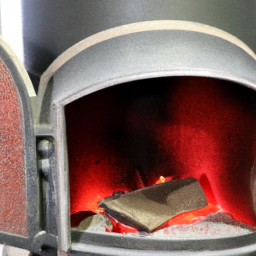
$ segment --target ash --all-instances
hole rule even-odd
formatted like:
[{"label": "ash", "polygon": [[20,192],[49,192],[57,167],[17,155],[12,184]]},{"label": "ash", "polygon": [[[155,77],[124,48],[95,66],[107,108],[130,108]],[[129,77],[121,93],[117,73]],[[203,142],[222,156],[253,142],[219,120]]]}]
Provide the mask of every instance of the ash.
[{"label": "ash", "polygon": [[196,224],[191,224],[175,225],[155,231],[156,232],[150,233],[141,232],[135,233],[130,233],[126,235],[131,236],[141,236],[152,237],[157,238],[155,237],[186,238],[220,238],[241,235],[249,234],[256,231],[256,227],[249,226],[239,221],[234,220],[231,215],[222,213],[215,213],[208,216],[202,221]]}]

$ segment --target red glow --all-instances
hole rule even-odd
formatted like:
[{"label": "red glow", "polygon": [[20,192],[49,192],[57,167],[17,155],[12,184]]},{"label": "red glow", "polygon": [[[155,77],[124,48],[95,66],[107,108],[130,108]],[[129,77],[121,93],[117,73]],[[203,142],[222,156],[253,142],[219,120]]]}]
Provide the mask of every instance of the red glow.
[{"label": "red glow", "polygon": [[[192,224],[197,223],[201,221],[210,214],[219,212],[223,212],[223,211],[218,204],[216,199],[213,193],[209,182],[206,176],[202,176],[200,180],[202,187],[204,187],[205,192],[209,205],[205,207],[200,209],[179,214],[172,218],[156,229],[157,230],[168,227],[174,225]],[[109,218],[113,224],[113,228],[112,232],[119,233],[135,233],[139,231],[136,228],[125,225],[117,221],[109,215],[105,213],[104,209],[98,207],[93,211],[98,214],[104,214],[109,217]],[[82,212],[77,214],[72,215],[71,219],[71,223],[79,225],[78,218],[81,222],[81,217],[86,215],[86,212]],[[167,178],[160,176],[156,183],[157,184],[165,182]],[[87,212],[87,215],[89,216],[93,213]],[[172,177],[168,177],[168,181],[172,179]]]},{"label": "red glow", "polygon": [[99,214],[100,213],[104,213],[106,211],[102,208],[98,207],[99,208],[95,210],[95,213]]},{"label": "red glow", "polygon": [[[204,218],[210,214],[219,212],[223,211],[220,208],[214,205],[209,205],[205,207],[204,208],[184,213],[177,215],[171,219],[166,222],[162,225],[155,230],[157,230],[168,227],[174,225],[190,224],[194,224],[199,222],[203,220]],[[125,234],[128,233],[135,233],[139,231],[136,228],[125,225],[117,221],[113,218],[107,214],[102,211],[99,213],[104,214],[111,220],[111,221],[113,225],[113,229],[112,232]],[[71,216],[71,226],[78,226],[78,225],[84,218],[92,215],[94,213],[88,212],[81,212]]]},{"label": "red glow", "polygon": [[[157,230],[168,227],[174,225],[193,224],[202,221],[204,218],[210,214],[219,212],[223,212],[223,211],[218,204],[216,199],[214,196],[210,186],[209,182],[205,176],[201,179],[203,187],[205,188],[205,192],[209,205],[203,208],[196,210],[183,213],[179,214],[172,218],[156,229]],[[130,227],[119,222],[112,218],[111,216],[107,215],[111,220],[113,224],[113,232],[120,233],[135,233],[139,231],[136,228]],[[157,184],[165,182],[165,177],[161,176],[160,177],[155,184]],[[170,180],[170,178],[167,179]]]},{"label": "red glow", "polygon": [[160,175],[174,179],[193,177],[199,181],[207,197],[210,206],[219,206],[226,212],[231,214],[235,219],[250,225],[256,225],[253,201],[251,190],[252,170],[255,158],[256,146],[256,99],[255,92],[240,85],[219,80],[203,78],[184,77],[178,78],[152,79],[125,84],[96,92],[66,106],[67,136],[69,158],[70,188],[70,198],[71,214],[81,211],[96,211],[100,200],[119,190],[125,192],[155,184]]},{"label": "red glow", "polygon": [[204,208],[188,212],[177,215],[159,227],[158,226],[157,230],[163,228],[173,225],[192,224],[196,223],[202,220],[207,216],[210,214],[219,212],[223,211],[220,208],[214,205],[209,205],[205,207]]},{"label": "red glow", "polygon": [[117,221],[113,218],[111,216],[107,215],[112,222],[113,224],[113,232],[118,233],[123,233],[121,234],[126,233],[124,234],[129,233],[135,233],[139,231],[137,229],[123,224]]},{"label": "red glow", "polygon": [[[221,212],[221,209],[214,205],[209,205],[201,209],[184,213],[177,215],[171,219],[166,222],[162,225],[155,230],[157,230],[168,227],[173,225],[192,224],[202,221],[204,218],[210,214],[214,213]],[[113,224],[113,232],[120,233],[135,233],[139,231],[135,228],[127,226],[119,222],[107,215],[109,217]]]}]

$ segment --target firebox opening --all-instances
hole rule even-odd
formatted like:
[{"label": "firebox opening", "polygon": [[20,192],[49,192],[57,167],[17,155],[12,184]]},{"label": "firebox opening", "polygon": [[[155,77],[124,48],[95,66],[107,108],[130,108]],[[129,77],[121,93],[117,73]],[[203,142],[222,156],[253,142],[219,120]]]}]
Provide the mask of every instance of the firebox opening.
[{"label": "firebox opening", "polygon": [[[192,177],[198,180],[206,195],[209,207],[190,214],[206,216],[208,213],[221,211],[230,214],[234,219],[256,227],[256,219],[254,214],[253,193],[253,167],[256,154],[256,94],[253,90],[231,82],[210,78],[188,77],[170,77],[168,78],[156,78],[130,82],[101,90],[86,96],[66,106],[66,122],[69,165],[71,226],[77,226],[82,219],[99,212],[98,202],[118,191],[127,192],[168,180],[182,179]],[[179,224],[179,216],[170,221],[175,224]],[[118,226],[119,232],[124,232],[124,227]],[[131,227],[129,232],[135,232]]]}]

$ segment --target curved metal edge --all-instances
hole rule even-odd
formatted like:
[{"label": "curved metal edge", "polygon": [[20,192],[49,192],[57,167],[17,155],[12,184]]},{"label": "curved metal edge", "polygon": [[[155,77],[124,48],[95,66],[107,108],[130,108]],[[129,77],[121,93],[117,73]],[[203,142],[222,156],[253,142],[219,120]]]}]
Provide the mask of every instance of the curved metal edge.
[{"label": "curved metal edge", "polygon": [[173,256],[218,256],[251,256],[255,255],[256,245],[249,245],[244,247],[232,249],[209,251],[211,250],[192,251],[184,250],[186,249],[175,251],[169,251],[139,250],[129,249],[110,247],[106,247],[98,246],[90,244],[78,243],[80,244],[73,245],[72,248],[73,250],[67,255],[72,256],[74,255],[79,256],[89,255],[102,256],[138,256],[136,255],[145,256],[164,256],[168,255]]},{"label": "curved metal edge", "polygon": [[[55,116],[54,121],[54,127],[58,127],[58,129],[55,129],[55,138],[58,143],[56,141],[56,155],[57,163],[56,168],[57,172],[58,192],[58,235],[59,247],[62,251],[66,252],[71,249],[76,251],[76,246],[71,245],[70,223],[69,208],[69,198],[68,179],[69,181],[68,172],[68,159],[66,142],[65,121],[64,107],[75,100],[91,93],[114,85],[141,79],[157,77],[172,76],[191,76],[195,75],[195,71],[189,71],[184,72],[176,71],[169,72],[171,71],[152,73],[147,73],[140,76],[136,75],[133,76],[121,77],[118,79],[108,80],[103,83],[95,84],[79,92],[75,95],[60,102],[54,102],[55,108],[53,115]],[[219,78],[224,79],[229,81],[238,82],[246,86],[255,90],[255,84],[249,82],[236,77],[229,77],[224,74],[216,72],[211,74],[214,78]],[[209,72],[204,72],[200,71],[200,76],[209,77]],[[254,253],[256,250],[256,245],[252,248],[254,248]],[[88,244],[86,244],[87,251],[88,249]],[[119,254],[112,254],[115,255],[121,255]]]},{"label": "curved metal edge", "polygon": [[231,252],[240,254],[242,252],[249,252],[249,247],[252,252],[256,253],[256,245],[255,243],[256,233],[230,237],[204,239],[204,238],[193,239],[163,238],[155,239],[157,238],[137,237],[130,237],[120,234],[109,234],[89,232],[84,232],[72,231],[72,250],[90,253],[93,251],[97,255],[101,255],[99,248],[96,248],[97,242],[100,241],[100,247],[106,249],[106,251],[111,252],[110,255],[119,255],[117,249],[127,252],[131,249],[131,256],[135,252],[139,250],[144,253],[146,250],[149,255],[153,255],[167,253],[172,253],[177,254],[177,252],[181,253],[185,250],[190,255],[189,253],[198,253],[207,251],[211,254],[215,253],[223,255],[229,255],[222,252],[232,251]]},{"label": "curved metal edge", "polygon": [[39,113],[36,119],[38,121],[39,119],[41,108],[43,98],[49,81],[56,71],[62,67],[66,63],[75,56],[86,49],[94,45],[105,41],[113,38],[135,33],[150,31],[173,30],[187,31],[191,31],[205,34],[214,36],[225,40],[241,48],[256,61],[256,56],[254,52],[243,42],[239,39],[232,35],[224,31],[217,28],[202,24],[194,22],[187,21],[167,20],[161,20],[159,21],[150,21],[134,23],[113,28],[100,32],[94,35],[79,42],[67,50],[63,53],[53,62],[42,76],[40,81],[38,95],[38,109]]},{"label": "curved metal edge", "polygon": [[[47,124],[51,124],[49,109],[50,101],[61,101],[65,98],[75,94],[79,91],[82,91],[84,87],[91,87],[110,78],[118,80],[128,74],[139,79],[160,76],[156,73],[164,73],[171,75],[181,75],[204,76],[223,79],[237,82],[253,89],[256,87],[256,61],[249,55],[239,47],[227,41],[217,37],[196,32],[178,30],[174,31],[149,31],[122,36],[111,39],[95,45],[77,55],[60,68],[54,75],[49,82],[43,95],[43,105],[41,105],[40,114],[37,118],[38,125]],[[144,75],[151,71],[151,76]]]},{"label": "curved metal edge", "polygon": [[[52,62],[57,57],[71,46],[87,37],[102,31],[119,26],[136,22],[156,20],[178,20],[191,21],[209,25],[226,31],[239,38],[256,51],[256,32],[254,28],[256,20],[255,13],[255,0],[247,1],[246,4],[238,0],[228,0],[224,1],[220,0],[195,0],[191,1],[183,0],[179,1],[173,0],[163,0],[159,2],[158,0],[128,0],[110,1],[78,0],[74,3],[67,0],[57,0],[53,1],[49,0],[40,1],[28,0],[23,0],[24,26],[24,47],[27,63],[27,67],[32,73],[41,74],[45,71]],[[44,56],[38,64],[38,54]]]},{"label": "curved metal edge", "polygon": [[63,98],[59,103],[64,106],[82,97],[100,90],[117,85],[129,82],[140,80],[153,78],[168,77],[188,76],[195,77],[205,77],[224,80],[237,83],[256,91],[256,85],[254,82],[234,75],[227,74],[223,72],[213,71],[209,72],[209,70],[197,69],[177,70],[165,70],[153,72],[146,72],[142,74],[138,73],[139,74],[133,74],[125,76],[121,76],[117,78],[110,79],[106,81],[93,84],[87,87],[80,90],[66,98]]},{"label": "curved metal edge", "polygon": [[24,84],[27,90],[29,97],[35,97],[36,95],[34,88],[30,79],[23,65],[16,55],[10,47],[4,40],[0,35],[0,44],[5,50],[9,57],[15,65],[17,70],[22,78],[24,82]]},{"label": "curved metal edge", "polygon": [[[71,250],[76,250],[79,246],[79,250],[84,248],[85,252],[90,252],[90,248],[96,249],[94,253],[98,251],[94,246],[86,244],[86,246],[80,243],[77,245],[72,244],[70,225],[70,215],[69,191],[68,156],[66,141],[65,120],[65,111],[64,109],[66,105],[84,96],[108,87],[127,82],[143,79],[150,78],[174,76],[195,76],[195,73],[200,73],[200,77],[212,77],[234,82],[238,82],[245,86],[255,90],[255,84],[237,77],[231,77],[219,72],[212,72],[210,75],[208,71],[188,70],[182,72],[178,70],[176,71],[169,71],[145,73],[145,74],[123,77],[116,79],[105,81],[102,83],[92,85],[80,91],[68,98],[66,98],[59,102],[54,102],[53,126],[59,128],[54,130],[56,142],[56,159],[57,183],[58,197],[57,201],[58,209],[57,208],[58,216],[58,234],[59,248],[62,251],[67,252]],[[120,255],[115,249],[110,255]],[[256,251],[256,244],[252,247],[255,254]]]},{"label": "curved metal edge", "polygon": [[[125,69],[119,74],[113,77],[103,71],[105,77],[101,73],[101,79],[93,79],[94,82],[86,81],[87,85],[84,84],[88,72],[83,72],[83,68],[84,59],[86,59],[88,65],[93,65],[88,58],[87,51],[93,57],[95,61],[101,56],[106,55],[105,47],[107,43],[106,40],[103,44],[99,44],[96,48],[92,47],[86,51],[84,51],[75,58],[59,69],[51,81],[54,89],[58,84],[58,90],[66,90],[66,93],[63,93],[64,96],[60,96],[55,92],[55,96],[51,96],[51,105],[54,109],[51,115],[53,127],[58,127],[58,129],[54,129],[54,134],[56,145],[56,168],[58,196],[57,205],[58,203],[58,233],[59,249],[63,251],[69,251],[71,247],[71,240],[69,226],[69,202],[67,153],[65,133],[65,118],[64,109],[65,105],[79,98],[96,91],[118,84],[130,81],[148,78],[168,76],[203,76],[232,81],[246,86],[255,90],[256,88],[256,81],[254,76],[243,75],[230,72],[224,72],[212,69],[180,68],[172,69],[169,64],[169,69],[165,70],[161,68],[154,71],[149,71],[146,67],[144,72],[138,73],[134,73],[134,68],[133,71]],[[248,65],[254,65],[250,68],[253,70],[256,65],[256,62],[247,54],[238,47],[226,41],[227,46],[234,46],[230,50],[228,54],[235,54],[234,56],[239,58],[244,57],[238,66],[243,65],[243,61],[249,61]],[[73,89],[72,84],[76,84],[73,78],[78,74],[83,74],[82,86]],[[202,39],[212,39],[212,36],[204,35]],[[138,33],[132,35],[132,41]],[[110,45],[117,41],[108,41]],[[122,38],[122,40],[126,42],[127,38]],[[198,40],[198,35],[194,39]],[[222,40],[217,38],[215,41]],[[116,61],[115,65],[120,63]],[[111,70],[116,68],[112,66]],[[190,31],[189,38],[192,34]],[[97,51],[98,55],[94,56]],[[71,77],[69,82],[68,76]],[[142,38],[145,36],[140,34]],[[72,91],[68,90],[72,87]],[[123,45],[121,43],[119,47]],[[97,73],[97,70],[93,72]]]},{"label": "curved metal edge", "polygon": [[[4,243],[9,244],[14,246],[18,246],[25,249],[29,249],[30,243],[34,237],[40,230],[39,223],[40,219],[39,206],[39,191],[38,193],[39,179],[37,170],[36,155],[36,147],[33,123],[32,112],[31,104],[29,96],[34,96],[33,92],[30,88],[32,85],[25,70],[22,65],[17,59],[15,55],[0,37],[0,55],[3,62],[9,71],[11,76],[14,81],[17,88],[20,99],[23,112],[23,124],[24,148],[25,166],[26,188],[27,210],[27,217],[29,237],[28,239],[12,234],[7,234],[2,232],[0,236],[3,240]],[[24,241],[21,243],[17,242],[19,241]]]}]

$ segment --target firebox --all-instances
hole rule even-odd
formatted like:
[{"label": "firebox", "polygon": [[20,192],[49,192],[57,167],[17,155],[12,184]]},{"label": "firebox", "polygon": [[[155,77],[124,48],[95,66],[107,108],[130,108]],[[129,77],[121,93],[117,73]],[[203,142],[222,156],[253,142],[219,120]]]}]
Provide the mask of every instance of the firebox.
[{"label": "firebox", "polygon": [[85,211],[99,212],[98,202],[116,191],[126,192],[154,185],[161,176],[174,180],[194,177],[199,181],[205,192],[208,200],[208,204],[218,206],[231,213],[234,218],[254,226],[256,224],[254,214],[251,177],[254,163],[255,141],[254,122],[256,126],[255,112],[256,96],[254,91],[243,86],[229,82],[210,78],[188,77],[170,77],[140,80],[123,84],[93,93],[71,103],[66,106],[66,129],[69,160],[70,206],[70,214]]},{"label": "firebox", "polygon": [[[187,1],[126,0],[113,1],[79,0],[72,4],[68,1],[46,1],[23,0],[23,35],[25,58],[25,69],[6,44],[0,40],[0,66],[2,77],[0,103],[1,130],[0,135],[1,199],[0,242],[29,250],[34,255],[193,255],[254,255],[256,251],[255,163],[256,155],[256,61],[255,0],[244,5],[239,1],[207,1],[203,0]],[[87,229],[97,223],[99,229]],[[153,223],[155,218],[160,219],[158,224]]]}]

